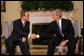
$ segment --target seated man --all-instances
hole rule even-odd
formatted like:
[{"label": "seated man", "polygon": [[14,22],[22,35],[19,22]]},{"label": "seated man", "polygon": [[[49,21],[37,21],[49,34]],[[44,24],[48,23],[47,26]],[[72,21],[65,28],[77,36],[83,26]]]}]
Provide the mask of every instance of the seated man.
[{"label": "seated man", "polygon": [[68,46],[68,50],[67,55],[73,55],[75,51],[76,42],[75,41],[74,34],[74,30],[72,24],[70,20],[61,18],[62,16],[62,11],[60,10],[55,10],[52,12],[53,22],[50,23],[50,27],[44,32],[38,35],[33,34],[32,37],[34,39],[38,38],[42,38],[46,37],[49,33],[53,33],[54,35],[54,37],[49,41],[48,46],[48,50],[47,54],[49,55],[53,55],[55,50],[55,47],[58,46],[63,46],[67,45]]},{"label": "seated man", "polygon": [[21,13],[21,18],[14,21],[13,22],[13,31],[11,35],[7,40],[7,49],[10,55],[14,55],[15,53],[14,48],[15,50],[16,45],[19,45],[21,49],[22,54],[25,55],[30,55],[28,42],[27,39],[27,37],[31,36],[29,34],[30,21],[29,23],[28,19],[29,21],[29,12],[24,10],[22,10]]}]

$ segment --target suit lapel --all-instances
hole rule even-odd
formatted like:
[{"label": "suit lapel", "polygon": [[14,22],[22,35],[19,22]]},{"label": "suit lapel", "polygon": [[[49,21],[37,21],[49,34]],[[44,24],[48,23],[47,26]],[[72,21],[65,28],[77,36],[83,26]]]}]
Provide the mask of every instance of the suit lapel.
[{"label": "suit lapel", "polygon": [[59,32],[58,28],[57,21],[55,21],[55,27],[57,28],[55,28],[57,32]]},{"label": "suit lapel", "polygon": [[26,30],[27,28],[27,23],[26,21],[24,29]]},{"label": "suit lapel", "polygon": [[21,19],[20,20],[20,24],[22,29],[24,29],[23,26]]},{"label": "suit lapel", "polygon": [[63,17],[61,22],[62,24],[62,34],[64,31],[65,26],[64,22]]}]

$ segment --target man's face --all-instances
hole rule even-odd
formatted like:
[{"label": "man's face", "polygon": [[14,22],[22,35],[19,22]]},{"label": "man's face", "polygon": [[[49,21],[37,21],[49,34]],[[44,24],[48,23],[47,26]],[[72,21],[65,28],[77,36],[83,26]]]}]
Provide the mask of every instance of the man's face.
[{"label": "man's face", "polygon": [[54,11],[53,10],[52,15],[54,21],[59,21],[60,20],[60,16],[55,14],[57,13]]},{"label": "man's face", "polygon": [[28,21],[29,19],[29,13],[27,12],[26,11],[24,16],[22,16],[22,17],[24,21]]}]

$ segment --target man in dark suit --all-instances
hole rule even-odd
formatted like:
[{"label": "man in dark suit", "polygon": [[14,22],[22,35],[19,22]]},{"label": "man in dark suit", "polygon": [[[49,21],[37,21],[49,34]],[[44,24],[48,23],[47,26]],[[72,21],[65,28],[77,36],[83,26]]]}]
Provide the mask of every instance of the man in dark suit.
[{"label": "man in dark suit", "polygon": [[20,16],[21,14],[21,18],[14,21],[13,22],[13,30],[11,36],[8,38],[6,44],[7,42],[7,49],[10,55],[14,55],[15,53],[14,48],[15,50],[16,45],[19,45],[22,53],[24,55],[30,55],[28,42],[27,38],[30,36],[29,33],[30,29],[29,31],[30,22],[28,21],[29,19],[29,12],[25,10],[22,10]]},{"label": "man in dark suit", "polygon": [[55,10],[54,12],[53,10],[52,16],[54,21],[50,23],[50,27],[44,32],[38,35],[37,33],[37,35],[33,34],[32,37],[33,39],[40,38],[44,38],[50,33],[51,33],[55,36],[49,41],[48,46],[48,50],[47,54],[49,55],[53,55],[55,50],[55,47],[58,46],[63,46],[67,45],[68,46],[68,50],[67,55],[73,55],[75,51],[75,43],[76,45],[74,35],[74,30],[72,24],[70,20],[61,18],[62,16],[62,11],[60,10]]}]

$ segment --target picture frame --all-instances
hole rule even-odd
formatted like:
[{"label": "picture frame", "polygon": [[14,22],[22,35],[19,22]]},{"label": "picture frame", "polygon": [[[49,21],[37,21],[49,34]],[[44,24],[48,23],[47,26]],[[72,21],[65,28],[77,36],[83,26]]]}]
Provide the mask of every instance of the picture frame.
[{"label": "picture frame", "polygon": [[1,12],[6,12],[5,1],[1,1]]}]

